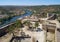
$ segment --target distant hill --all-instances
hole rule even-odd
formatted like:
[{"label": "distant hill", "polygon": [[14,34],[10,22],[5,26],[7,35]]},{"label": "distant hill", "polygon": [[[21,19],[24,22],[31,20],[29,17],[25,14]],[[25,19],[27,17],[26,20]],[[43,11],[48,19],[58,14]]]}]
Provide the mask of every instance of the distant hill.
[{"label": "distant hill", "polygon": [[39,5],[41,6],[38,5],[36,6],[0,6],[0,10],[7,10],[8,9],[12,10],[19,9],[17,10],[22,9],[29,9],[37,11],[37,13],[44,12],[56,13],[60,13],[60,5]]}]

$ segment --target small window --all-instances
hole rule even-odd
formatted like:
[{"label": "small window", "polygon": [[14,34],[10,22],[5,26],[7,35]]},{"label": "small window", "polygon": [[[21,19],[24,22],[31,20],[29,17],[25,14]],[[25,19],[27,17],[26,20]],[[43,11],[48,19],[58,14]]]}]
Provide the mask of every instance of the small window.
[{"label": "small window", "polygon": [[56,30],[60,32],[60,28],[59,28]]}]

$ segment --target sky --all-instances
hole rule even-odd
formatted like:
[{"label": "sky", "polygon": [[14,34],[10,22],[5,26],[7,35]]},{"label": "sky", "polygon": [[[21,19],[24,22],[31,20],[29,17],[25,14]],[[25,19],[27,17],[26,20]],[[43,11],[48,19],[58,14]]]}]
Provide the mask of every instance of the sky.
[{"label": "sky", "polygon": [[0,5],[52,5],[59,4],[60,6],[60,0],[0,0]]}]

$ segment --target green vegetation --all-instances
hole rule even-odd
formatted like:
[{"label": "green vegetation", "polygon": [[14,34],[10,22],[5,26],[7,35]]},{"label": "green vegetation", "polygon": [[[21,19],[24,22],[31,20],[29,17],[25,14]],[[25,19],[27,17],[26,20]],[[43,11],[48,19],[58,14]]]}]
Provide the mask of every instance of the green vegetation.
[{"label": "green vegetation", "polygon": [[[26,7],[32,10],[32,11],[35,11],[32,13],[38,17],[46,17],[46,15],[47,13],[56,13],[56,14],[60,14],[60,5],[48,5],[48,6],[42,5],[42,6],[30,6],[30,7]],[[44,14],[43,14],[44,13]],[[37,15],[38,15],[38,16]]]},{"label": "green vegetation", "polygon": [[15,23],[15,27],[18,28],[22,27],[22,25],[21,20],[17,20]]},{"label": "green vegetation", "polygon": [[23,25],[24,24],[28,26],[30,26],[31,22],[30,24],[30,21],[26,20],[28,21],[24,21]]},{"label": "green vegetation", "polygon": [[[28,6],[30,7],[26,6],[22,7],[24,6],[0,6],[0,14],[4,15],[4,14],[8,15],[7,19],[8,17],[8,20],[13,17],[16,16],[21,15],[21,13],[24,13],[24,9],[29,9],[34,13],[31,13],[36,15],[39,14],[38,17],[42,17],[46,17],[46,13],[53,13],[60,14],[60,5],[49,5],[47,6],[44,5],[40,6]],[[18,13],[18,11],[19,11],[19,12]],[[43,13],[43,16],[42,15]]]},{"label": "green vegetation", "polygon": [[15,29],[14,24],[12,27],[12,25],[8,27],[7,30],[11,33],[13,33],[14,29]]},{"label": "green vegetation", "polygon": [[8,21],[13,17],[10,16],[8,17],[0,18],[0,24],[4,24],[4,22]]},{"label": "green vegetation", "polygon": [[37,22],[35,22],[35,27],[36,29],[39,25],[39,23]]},{"label": "green vegetation", "polygon": [[60,11],[52,11],[54,12],[50,12],[53,13],[60,14]]},{"label": "green vegetation", "polygon": [[20,20],[17,20],[14,24],[8,27],[7,26],[7,31],[10,31],[8,32],[13,33],[15,29],[17,30],[21,28],[22,24]]}]

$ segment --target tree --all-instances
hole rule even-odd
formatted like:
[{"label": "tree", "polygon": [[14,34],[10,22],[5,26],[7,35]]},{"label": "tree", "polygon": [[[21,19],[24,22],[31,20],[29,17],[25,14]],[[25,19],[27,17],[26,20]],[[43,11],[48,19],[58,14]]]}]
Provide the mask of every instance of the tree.
[{"label": "tree", "polygon": [[22,25],[21,20],[17,20],[15,23],[15,27],[19,28],[23,26]]},{"label": "tree", "polygon": [[21,21],[17,20],[15,23],[15,24],[12,25],[7,28],[8,31],[14,35],[15,31],[16,29],[16,31],[19,30],[20,26],[21,28]]},{"label": "tree", "polygon": [[27,25],[29,27],[31,25],[30,21],[27,20],[26,22],[25,20],[23,24]]},{"label": "tree", "polygon": [[39,23],[37,22],[35,22],[35,27],[36,29],[39,25]]},{"label": "tree", "polygon": [[7,30],[8,32],[14,34],[14,29],[16,28],[12,25],[8,27]]},{"label": "tree", "polygon": [[27,20],[26,22],[25,20],[23,24],[27,26],[29,30],[30,25],[33,25],[30,23],[31,22]]}]

